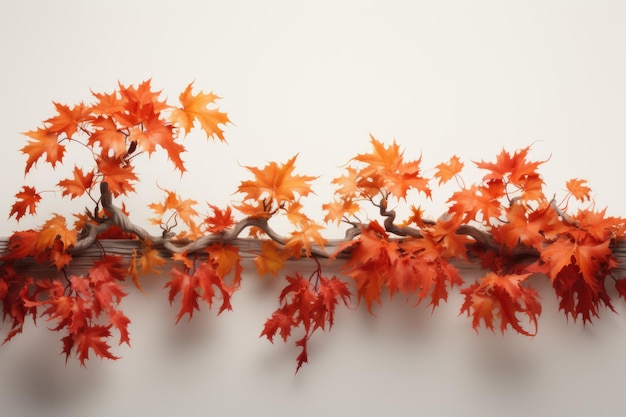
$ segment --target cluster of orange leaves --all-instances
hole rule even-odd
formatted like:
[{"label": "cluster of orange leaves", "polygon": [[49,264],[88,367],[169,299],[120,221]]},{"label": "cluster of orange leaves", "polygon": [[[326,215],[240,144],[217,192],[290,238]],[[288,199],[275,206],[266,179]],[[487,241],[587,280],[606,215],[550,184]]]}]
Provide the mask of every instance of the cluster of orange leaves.
[{"label": "cluster of orange leaves", "polygon": [[[279,306],[264,324],[261,335],[272,341],[277,334],[286,342],[299,328],[297,370],[308,360],[307,342],[315,330],[332,328],[337,304],[350,305],[352,290],[369,311],[395,293],[415,298],[417,305],[426,298],[433,310],[448,299],[449,290],[456,286],[465,298],[460,311],[471,317],[473,328],[512,329],[526,335],[535,335],[542,305],[528,278],[539,274],[548,277],[566,316],[588,322],[598,315],[601,305],[613,309],[605,281],[611,277],[619,295],[626,298],[626,279],[612,276],[618,262],[611,248],[624,238],[626,220],[595,210],[586,181],[574,178],[566,183],[567,195],[559,205],[544,194],[544,183],[538,169],[545,161],[530,161],[528,147],[512,153],[502,150],[493,162],[474,162],[485,173],[479,182],[466,187],[459,176],[465,165],[457,155],[433,168],[433,177],[425,177],[421,160],[407,160],[397,142],[387,145],[371,136],[371,151],[351,158],[342,176],[334,178],[335,198],[323,206],[326,223],[344,223],[353,232],[330,253],[325,252],[324,226],[305,214],[302,199],[312,192],[311,183],[318,177],[296,174],[296,156],[283,163],[270,162],[263,167],[245,167],[252,178],[241,182],[237,191],[243,198],[225,209],[209,204],[210,213],[199,213],[196,200],[182,198],[173,190],[164,190],[164,200],[149,205],[156,215],[148,221],[176,242],[192,242],[208,235],[218,237],[200,251],[167,252],[115,223],[99,234],[99,238],[137,239],[139,246],[129,261],[104,253],[84,275],[72,274],[73,249],[88,225],[99,224],[110,215],[100,204],[99,186],[105,182],[114,198],[131,196],[138,178],[134,164],[137,157],[162,149],[177,170],[185,173],[183,140],[194,127],[224,142],[223,128],[230,120],[216,105],[217,95],[194,91],[190,83],[180,95],[178,105],[169,105],[147,81],[135,86],[119,85],[112,93],[93,93],[94,103],[71,106],[55,103],[56,114],[35,131],[25,132],[29,142],[20,150],[26,155],[25,175],[42,159],[53,167],[64,164],[67,147],[88,148],[93,159],[92,167],[73,165],[72,176],[56,183],[63,198],[85,197],[95,204],[94,212],[75,214],[76,220],[70,227],[64,216],[54,213],[40,228],[14,232],[0,261],[0,293],[3,321],[11,323],[5,342],[21,332],[26,318],[45,317],[56,324],[51,329],[65,332],[62,342],[65,357],[76,355],[83,366],[91,350],[96,356],[116,359],[111,350],[112,329],[119,335],[119,343],[130,344],[129,320],[119,308],[127,278],[140,288],[140,275],[159,273],[170,264],[170,279],[165,284],[171,304],[179,303],[176,322],[200,309],[201,300],[210,308],[215,300],[222,302],[217,313],[232,309],[231,298],[242,282],[242,255],[229,234],[239,225],[251,219],[250,237],[261,242],[253,260],[257,274],[277,276],[289,259],[312,258],[318,267],[308,279],[301,272],[285,276],[286,284],[278,298]],[[433,186],[456,180],[460,188],[448,198],[448,211],[435,220],[426,220],[419,206],[408,201],[432,196]],[[18,219],[36,213],[43,193],[26,184],[16,195],[9,216]],[[454,263],[478,262],[487,273],[467,286]],[[284,215],[294,228],[285,239],[270,230],[268,220]],[[26,258],[53,268],[46,277],[34,276],[21,266]],[[341,276],[323,277],[321,256],[341,263]],[[407,204],[411,214],[400,222],[390,205]],[[569,214],[568,203],[573,197],[582,208]]]}]

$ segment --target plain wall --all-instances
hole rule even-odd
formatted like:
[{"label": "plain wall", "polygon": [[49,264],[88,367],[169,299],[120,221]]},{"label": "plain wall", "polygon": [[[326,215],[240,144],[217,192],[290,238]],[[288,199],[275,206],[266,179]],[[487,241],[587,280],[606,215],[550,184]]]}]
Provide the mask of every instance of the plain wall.
[{"label": "plain wall", "polygon": [[[13,196],[23,184],[53,187],[58,180],[43,163],[24,179],[23,132],[36,128],[53,113],[52,101],[68,104],[90,99],[89,91],[112,91],[118,82],[132,85],[148,78],[172,100],[194,79],[197,90],[214,91],[233,122],[226,132],[228,144],[207,143],[199,133],[185,139],[187,173],[182,177],[157,154],[142,166],[137,200],[126,202],[136,223],[153,215],[144,204],[161,199],[156,184],[202,202],[223,205],[238,198],[232,193],[247,174],[244,166],[261,166],[271,160],[282,162],[299,152],[297,173],[321,176],[305,206],[311,216],[322,219],[321,205],[332,197],[330,182],[352,156],[369,151],[369,133],[386,143],[396,138],[410,158],[421,157],[426,172],[456,153],[466,162],[465,182],[477,181],[471,161],[492,160],[503,147],[512,150],[532,144],[532,157],[549,161],[541,167],[548,195],[563,196],[565,180],[576,177],[588,179],[598,208],[620,217],[626,208],[619,178],[626,148],[624,116],[626,109],[626,4],[618,1],[412,1],[254,2],[176,1],[90,2],[68,1],[5,1],[0,4],[1,93],[0,212],[9,213]],[[626,371],[624,305],[617,299],[616,314],[605,310],[592,327],[565,320],[548,285],[537,277],[544,310],[536,338],[472,331],[469,318],[457,315],[462,299],[457,293],[432,316],[426,305],[413,309],[398,299],[369,316],[363,308],[339,311],[333,331],[313,337],[308,364],[295,376],[295,348],[258,338],[265,320],[275,308],[280,280],[260,279],[251,271],[233,301],[234,311],[218,316],[204,308],[191,322],[173,326],[175,311],[168,307],[163,276],[145,277],[148,297],[131,289],[123,309],[132,320],[132,347],[115,348],[119,361],[90,360],[86,371],[74,360],[65,365],[58,334],[47,331],[44,320],[0,349],[0,402],[6,416],[165,415],[317,415],[321,413],[359,415],[623,415],[622,374]],[[38,217],[0,223],[0,236],[38,225],[54,212],[67,215],[82,208],[84,200],[69,204],[48,195]],[[432,201],[416,201],[434,218],[444,211],[450,189],[435,191]],[[478,273],[465,270],[463,279],[471,283]]]}]

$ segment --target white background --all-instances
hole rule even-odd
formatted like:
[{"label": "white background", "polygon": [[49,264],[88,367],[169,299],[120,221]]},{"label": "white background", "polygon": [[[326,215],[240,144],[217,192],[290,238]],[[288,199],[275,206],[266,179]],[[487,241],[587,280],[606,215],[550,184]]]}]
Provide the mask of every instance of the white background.
[{"label": "white background", "polygon": [[[192,79],[197,88],[223,96],[220,105],[235,124],[227,127],[227,144],[207,143],[199,134],[186,139],[188,172],[181,178],[158,154],[141,167],[140,199],[126,202],[138,224],[151,215],[144,204],[161,198],[155,184],[176,189],[182,196],[221,205],[238,198],[231,194],[246,176],[245,165],[260,166],[271,160],[285,161],[298,152],[298,173],[321,176],[305,206],[312,217],[322,218],[319,206],[333,195],[329,183],[351,157],[369,150],[369,133],[386,142],[397,139],[410,159],[421,156],[425,173],[455,153],[467,163],[466,182],[473,182],[471,161],[492,160],[503,147],[512,150],[532,144],[532,158],[549,161],[542,167],[547,193],[562,195],[567,178],[587,178],[598,206],[614,216],[626,213],[621,176],[625,148],[626,72],[626,5],[619,1],[384,1],[251,2],[181,1],[86,2],[74,1],[4,1],[0,6],[0,115],[2,196],[0,211],[8,215],[13,196],[23,184],[52,186],[59,180],[43,165],[24,179],[24,137],[18,133],[34,129],[53,114],[52,100],[68,104],[90,100],[89,91],[111,91],[119,81],[126,85],[152,78],[153,85],[173,100]],[[275,307],[276,283],[250,275],[234,300],[234,312],[217,317],[204,310],[188,324],[173,325],[174,312],[167,307],[162,277],[154,277],[149,298],[131,290],[124,309],[132,320],[132,347],[115,349],[124,358],[116,362],[93,360],[86,371],[72,361],[65,365],[57,335],[46,331],[43,321],[0,349],[0,402],[7,415],[189,415],[398,414],[449,415],[622,415],[625,332],[623,304],[617,300],[617,314],[602,310],[601,321],[585,328],[562,317],[547,284],[538,279],[544,310],[537,338],[483,333],[476,337],[468,318],[456,316],[462,299],[457,295],[431,316],[427,307],[412,309],[400,300],[383,308],[374,319],[362,310],[340,312],[333,332],[317,335],[310,349],[310,362],[294,377],[296,349],[257,338],[265,319]],[[39,210],[41,217],[0,223],[0,236],[8,236],[12,231],[37,226],[53,212],[68,215],[75,210],[50,193]],[[443,211],[449,194],[434,192],[433,202],[419,201],[434,218]]]}]

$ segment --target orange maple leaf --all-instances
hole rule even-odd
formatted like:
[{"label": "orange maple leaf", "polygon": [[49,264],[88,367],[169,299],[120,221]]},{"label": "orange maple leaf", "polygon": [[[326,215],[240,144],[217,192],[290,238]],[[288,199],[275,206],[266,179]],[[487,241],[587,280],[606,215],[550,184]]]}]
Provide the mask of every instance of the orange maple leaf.
[{"label": "orange maple leaf", "polygon": [[561,221],[556,211],[547,203],[534,210],[531,210],[523,204],[516,203],[505,211],[507,222],[494,229],[492,233],[497,240],[502,242],[510,248],[515,248],[519,243],[536,249],[542,251],[545,243],[552,238],[554,238],[568,229]]},{"label": "orange maple leaf", "polygon": [[278,244],[271,240],[263,240],[261,243],[261,252],[255,257],[253,261],[256,267],[257,272],[261,276],[269,273],[276,277],[278,271],[285,266],[286,260],[289,256],[284,250],[282,250]]},{"label": "orange maple leaf", "polygon": [[124,195],[134,191],[134,187],[133,183],[138,180],[138,179],[133,170],[133,166],[124,163],[123,159],[110,157],[109,156],[98,158],[97,163],[98,170],[102,177],[102,182],[106,182],[110,191],[115,196]]},{"label": "orange maple leaf", "polygon": [[502,180],[512,183],[514,185],[520,186],[524,184],[524,180],[530,177],[540,177],[537,168],[547,161],[528,161],[527,157],[531,147],[526,147],[516,151],[513,155],[503,149],[497,157],[494,163],[482,161],[475,163],[477,167],[483,169],[491,171],[483,177],[483,181]]},{"label": "orange maple leaf", "polygon": [[44,121],[49,125],[47,129],[52,132],[61,133],[65,133],[69,139],[77,132],[81,124],[92,120],[91,112],[91,108],[83,104],[82,102],[70,108],[69,106],[54,102],[53,102],[58,114]]},{"label": "orange maple leaf", "polygon": [[148,207],[152,209],[157,214],[157,218],[150,219],[153,224],[163,224],[163,216],[170,210],[174,212],[186,225],[190,226],[194,223],[193,218],[199,214],[193,207],[197,204],[197,201],[190,199],[181,199],[176,192],[168,190],[164,190],[166,193],[166,197],[162,203],[151,203]]},{"label": "orange maple leaf", "polygon": [[322,209],[327,212],[326,216],[324,217],[324,221],[328,223],[331,222],[335,222],[339,223],[344,216],[348,216],[356,214],[360,211],[360,205],[351,198],[342,198],[340,201],[334,200],[332,202],[322,205]]},{"label": "orange maple leaf", "polygon": [[81,169],[75,166],[73,171],[74,179],[69,179],[61,180],[57,185],[63,189],[62,194],[64,196],[68,195],[72,198],[78,197],[82,195],[88,190],[90,190],[93,184],[94,176],[95,175],[93,171],[90,171],[85,174]]},{"label": "orange maple leaf", "polygon": [[108,156],[112,153],[115,158],[121,158],[127,153],[127,135],[122,132],[114,120],[110,117],[104,116],[100,116],[90,124],[97,129],[88,137],[88,145],[93,147],[96,143],[100,145],[102,155]]},{"label": "orange maple leaf", "polygon": [[28,155],[25,170],[25,174],[27,174],[35,163],[42,157],[45,152],[46,156],[46,161],[55,167],[57,162],[62,162],[62,161],[66,147],[59,143],[58,134],[47,129],[40,129],[23,133],[27,136],[34,140],[28,142],[20,151]]},{"label": "orange maple leaf", "polygon": [[15,215],[17,221],[18,220],[25,215],[28,209],[30,215],[36,213],[36,205],[40,202],[41,198],[40,194],[36,192],[35,188],[28,186],[23,186],[21,191],[15,194],[16,200],[14,204],[12,205],[11,210],[9,217]]},{"label": "orange maple leaf", "polygon": [[307,183],[317,178],[312,176],[298,175],[293,174],[295,167],[295,162],[297,154],[284,164],[280,165],[275,162],[271,162],[262,169],[254,167],[245,167],[255,175],[255,180],[242,181],[238,188],[238,192],[245,194],[245,200],[252,200],[252,204],[245,203],[236,207],[246,214],[262,216],[269,213],[285,204],[295,203],[297,193],[300,196],[307,196],[311,191],[311,186]]},{"label": "orange maple leaf", "polygon": [[200,126],[205,132],[208,138],[216,136],[222,141],[225,140],[222,129],[218,125],[224,125],[230,122],[227,113],[220,112],[218,108],[208,107],[215,105],[215,101],[220,98],[212,93],[205,94],[201,90],[198,94],[194,95],[192,91],[193,85],[192,81],[180,95],[179,98],[182,108],[173,108],[170,118],[171,122],[179,126],[184,132],[188,133],[193,127],[195,119],[199,122]]},{"label": "orange maple leaf", "polygon": [[211,259],[215,264],[215,270],[219,277],[223,280],[232,272],[234,272],[233,279],[233,287],[237,287],[240,285],[243,268],[241,265],[241,258],[238,247],[233,245],[218,243],[214,243],[205,249]]},{"label": "orange maple leaf", "polygon": [[439,179],[439,185],[444,184],[454,177],[458,175],[463,168],[464,167],[464,163],[460,161],[460,158],[454,154],[447,163],[441,163],[436,166],[436,172],[433,176]]},{"label": "orange maple leaf", "polygon": [[368,197],[375,197],[382,189],[398,198],[405,198],[409,189],[415,189],[430,197],[431,191],[428,185],[428,180],[420,175],[420,167],[421,159],[405,162],[403,156],[403,152],[395,141],[388,147],[370,135],[370,141],[373,147],[372,153],[358,155],[352,159],[367,165],[360,170],[357,185]]},{"label": "orange maple leaf", "polygon": [[285,244],[285,250],[290,251],[291,253],[296,259],[301,257],[303,248],[307,257],[311,257],[311,246],[314,241],[322,250],[327,241],[321,234],[320,230],[325,228],[311,221],[309,221],[299,225],[300,230],[294,231]]},{"label": "orange maple leaf", "polygon": [[172,126],[161,119],[156,115],[153,116],[143,121],[141,125],[136,126],[130,129],[129,139],[136,142],[139,148],[145,151],[150,155],[156,150],[156,144],[165,149],[169,158],[180,172],[184,172],[186,170],[180,155],[185,152],[184,146],[176,142],[175,139]]},{"label": "orange maple leaf", "polygon": [[54,242],[58,239],[63,245],[63,249],[67,249],[75,244],[77,237],[76,231],[67,229],[66,218],[58,214],[54,214],[49,220],[45,222],[38,234],[35,245],[35,248],[39,251],[54,247]]},{"label": "orange maple leaf", "polygon": [[600,283],[598,280],[598,273],[604,271],[616,265],[612,251],[609,246],[610,240],[599,242],[591,237],[586,237],[580,240],[575,240],[567,235],[563,235],[554,242],[545,248],[541,253],[541,261],[545,263],[543,269],[552,280],[556,279],[559,273],[566,267],[572,264],[576,264],[586,285],[595,292],[600,291]]},{"label": "orange maple leaf", "polygon": [[145,274],[152,273],[159,274],[162,272],[158,268],[166,264],[167,260],[161,257],[158,250],[154,249],[148,242],[144,242],[144,246],[140,257],[137,262],[141,270],[141,273],[145,275]]},{"label": "orange maple leaf", "polygon": [[583,179],[578,179],[574,178],[566,181],[566,188],[577,200],[582,201],[589,200],[590,198],[591,188],[586,185],[587,181]]},{"label": "orange maple leaf", "polygon": [[164,101],[159,101],[160,91],[152,91],[151,80],[148,79],[136,86],[134,85],[125,86],[118,82],[118,88],[123,106],[123,111],[114,113],[114,117],[125,127],[129,128],[143,123],[168,107]]}]

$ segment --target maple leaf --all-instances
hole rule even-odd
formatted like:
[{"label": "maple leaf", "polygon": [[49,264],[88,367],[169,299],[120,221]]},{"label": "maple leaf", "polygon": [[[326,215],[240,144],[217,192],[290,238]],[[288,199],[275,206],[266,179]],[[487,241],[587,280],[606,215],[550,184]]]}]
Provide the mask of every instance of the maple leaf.
[{"label": "maple leaf", "polygon": [[620,235],[620,230],[624,231],[625,219],[621,218],[611,217],[606,215],[606,207],[602,211],[595,211],[587,209],[578,211],[575,215],[571,216],[572,221],[576,222],[579,228],[598,241],[603,241],[612,239]]},{"label": "maple leaf", "polygon": [[101,116],[90,123],[97,129],[89,136],[88,145],[93,147],[97,142],[102,150],[101,154],[107,156],[112,156],[115,158],[121,158],[127,153],[127,135],[121,131],[115,121],[110,117]]},{"label": "maple leaf", "polygon": [[[441,254],[444,258],[452,258],[467,259],[467,246],[474,242],[467,235],[456,233],[461,225],[461,219],[457,217],[446,218],[441,216],[433,225],[423,226],[423,232],[432,238],[442,249]],[[416,214],[421,223],[421,214]]]},{"label": "maple leaf", "polygon": [[598,242],[590,236],[578,241],[573,239],[569,236],[563,235],[554,242],[545,248],[541,253],[541,260],[545,265],[538,270],[546,273],[553,281],[562,270],[569,265],[575,264],[579,269],[582,277],[587,285],[594,291],[599,291],[599,283],[597,278],[597,274],[615,265],[612,252],[609,246],[610,241]]},{"label": "maple leaf", "polygon": [[305,332],[304,336],[295,342],[295,346],[303,348],[296,359],[297,363],[296,374],[303,364],[308,362],[307,343],[313,332],[319,328],[324,330],[326,321],[329,323],[329,329],[333,327],[335,309],[341,300],[347,307],[350,297],[350,292],[346,283],[335,277],[328,279],[318,274],[319,283],[316,289],[312,289],[309,280],[296,273],[294,276],[285,276],[288,283],[279,295],[280,307],[273,312],[271,317],[266,320],[260,337],[266,336],[273,344],[273,339],[278,332],[286,343],[294,327],[302,326]]},{"label": "maple leaf", "polygon": [[13,260],[22,259],[36,255],[38,251],[36,244],[38,238],[39,232],[31,229],[32,230],[28,230],[15,232],[10,236],[6,251],[0,257],[1,260]]},{"label": "maple leaf", "polygon": [[[361,233],[350,245],[350,256],[343,266],[343,272],[354,280],[357,286],[357,296],[359,300],[364,299],[369,312],[372,312],[373,303],[381,304],[380,297],[383,286],[387,283],[388,276],[384,271],[389,271],[400,255],[400,249],[397,241],[390,241],[383,228],[374,221],[362,229]],[[343,251],[345,245],[337,249]]]},{"label": "maple leaf", "polygon": [[170,118],[171,122],[179,126],[184,132],[188,133],[193,127],[195,119],[199,122],[200,126],[204,131],[208,138],[216,136],[222,141],[225,140],[222,129],[218,125],[225,125],[230,122],[227,113],[220,112],[217,107],[213,108],[215,101],[220,98],[212,93],[205,94],[201,91],[194,95],[192,91],[193,87],[192,81],[180,95],[179,98],[182,108],[173,108]]},{"label": "maple leaf", "polygon": [[345,197],[356,197],[359,193],[359,189],[357,183],[359,176],[359,172],[353,167],[347,167],[345,174],[332,180],[331,183],[340,187],[336,191],[336,193]]},{"label": "maple leaf", "polygon": [[[537,299],[538,295],[536,291],[529,287],[525,287],[521,284],[532,274],[521,274],[499,275],[490,271],[487,275],[469,287],[460,291],[465,295],[465,300],[461,308],[461,313],[466,312],[468,316],[473,315],[472,326],[477,332],[481,321],[483,321],[487,329],[494,330],[494,322],[499,319],[502,334],[509,325],[515,330],[523,335],[532,336],[536,334],[538,317],[541,313],[541,306]],[[517,313],[522,313],[528,316],[529,321],[534,325],[535,330],[532,334],[521,326]]]},{"label": "maple leaf", "polygon": [[102,182],[108,183],[108,188],[114,196],[125,195],[134,191],[134,187],[133,183],[139,179],[133,171],[133,167],[124,163],[122,159],[105,156],[97,159],[97,165],[99,173],[102,175]]},{"label": "maple leaf", "polygon": [[253,260],[257,271],[260,276],[269,273],[276,277],[278,271],[283,268],[289,255],[284,251],[272,240],[263,240],[261,243],[261,251]]},{"label": "maple leaf", "polygon": [[223,210],[214,205],[208,204],[213,212],[213,216],[206,216],[204,222],[206,229],[209,233],[220,233],[226,230],[235,224],[235,221],[232,215],[232,211],[230,205]]},{"label": "maple leaf", "polygon": [[563,224],[559,217],[558,213],[549,204],[545,204],[534,210],[529,210],[525,205],[519,204],[514,204],[505,212],[508,222],[493,230],[493,234],[496,239],[502,242],[510,248],[515,248],[519,243],[534,248],[538,251],[542,251],[547,240],[567,231],[568,227]]},{"label": "maple leaf", "polygon": [[74,179],[69,179],[61,180],[57,185],[63,189],[62,194],[64,196],[69,195],[72,199],[76,197],[83,195],[87,190],[90,190],[93,184],[94,178],[95,175],[93,171],[90,171],[85,174],[81,169],[75,166],[73,171]]},{"label": "maple leaf", "polygon": [[582,201],[589,200],[590,196],[591,188],[586,185],[587,181],[582,179],[578,179],[574,178],[567,181],[566,186],[567,189],[577,200]]},{"label": "maple leaf", "polygon": [[451,179],[457,175],[464,168],[464,163],[460,161],[460,158],[454,154],[447,163],[441,163],[436,166],[436,172],[434,175],[434,177],[439,179],[439,185],[445,184]]},{"label": "maple leaf", "polygon": [[334,316],[335,308],[341,300],[346,307],[350,300],[351,294],[347,284],[334,276],[332,278],[328,279],[324,277],[320,277],[320,282],[318,291],[321,304],[324,306],[327,317],[327,320],[330,328],[334,325]]},{"label": "maple leaf", "polygon": [[405,162],[399,146],[395,141],[388,147],[370,135],[373,152],[368,154],[359,154],[353,160],[367,164],[364,168],[360,170],[357,185],[369,198],[374,196],[383,189],[398,198],[405,198],[409,189],[415,189],[424,193],[428,198],[432,194],[428,184],[428,180],[420,176],[419,166],[421,159]]},{"label": "maple leaf", "polygon": [[300,225],[300,230],[294,231],[285,244],[285,249],[291,252],[296,259],[300,257],[303,249],[307,257],[311,257],[311,245],[314,241],[322,250],[327,241],[321,234],[320,230],[325,228],[311,221],[305,223]]},{"label": "maple leaf", "polygon": [[329,203],[322,205],[322,209],[327,212],[326,216],[324,217],[324,221],[328,223],[335,222],[339,223],[344,216],[348,216],[353,215],[360,211],[360,205],[351,198],[344,198],[339,201],[335,200]]},{"label": "maple leaf", "polygon": [[480,214],[483,221],[487,223],[491,223],[491,219],[498,219],[502,210],[502,205],[499,200],[504,194],[504,187],[502,183],[497,181],[492,181],[486,186],[481,186],[473,185],[470,187],[454,192],[447,202],[452,204],[449,209],[450,213],[461,217],[461,222],[466,223],[478,219]]},{"label": "maple leaf", "polygon": [[198,300],[199,296],[196,291],[197,284],[197,277],[177,268],[172,268],[171,273],[172,279],[165,284],[165,288],[169,288],[169,302],[172,304],[177,295],[181,293],[180,310],[176,317],[176,323],[178,323],[185,314],[188,314],[190,320],[192,318],[194,310],[199,310]]},{"label": "maple leaf", "polygon": [[579,316],[582,317],[583,324],[590,322],[593,316],[598,317],[599,307],[603,304],[609,308],[613,309],[608,295],[604,286],[603,279],[599,279],[595,288],[589,285],[583,280],[578,266],[574,264],[570,264],[563,268],[552,281],[553,288],[559,300],[559,309],[564,311],[567,317],[571,316],[575,322]]},{"label": "maple leaf", "polygon": [[273,312],[270,318],[266,320],[263,330],[260,335],[260,337],[266,336],[271,343],[273,343],[273,339],[278,331],[284,342],[286,342],[291,333],[292,328],[297,325],[292,315],[292,312],[284,308],[280,308]]},{"label": "maple leaf", "polygon": [[76,241],[77,237],[76,231],[67,229],[66,221],[64,217],[58,214],[54,214],[49,220],[45,222],[38,234],[35,244],[35,250],[42,251],[54,247],[54,242],[58,239],[63,244],[63,248],[66,249],[74,245]]},{"label": "maple leaf", "polygon": [[547,161],[527,161],[528,152],[530,151],[530,147],[526,147],[516,151],[513,155],[503,149],[497,157],[495,163],[481,161],[474,164],[479,168],[491,171],[483,177],[483,181],[490,181],[495,180],[509,182],[514,185],[519,186],[523,186],[526,179],[531,178],[539,178],[537,168]]},{"label": "maple leaf", "polygon": [[233,284],[234,287],[238,287],[241,281],[241,275],[243,268],[241,265],[241,258],[238,247],[229,244],[215,243],[205,249],[209,256],[216,266],[215,270],[217,274],[222,280],[227,277],[230,273],[234,271]]},{"label": "maple leaf", "polygon": [[193,273],[173,267],[171,271],[172,279],[164,285],[169,289],[169,302],[172,304],[177,295],[181,293],[180,310],[176,317],[176,324],[186,313],[191,320],[194,310],[199,310],[198,298],[201,298],[211,307],[215,293],[213,286],[217,287],[221,294],[222,298],[222,304],[218,312],[219,315],[225,310],[231,310],[232,308],[230,301],[231,296],[234,290],[226,285],[212,264],[208,262],[203,262]]},{"label": "maple leaf", "polygon": [[245,168],[254,174],[255,180],[242,181],[238,189],[239,192],[246,194],[246,199],[259,200],[265,198],[274,200],[279,204],[295,200],[295,195],[306,196],[311,192],[311,186],[306,183],[313,180],[318,177],[299,175],[293,175],[297,155],[295,155],[284,164],[280,165],[275,162],[271,162],[262,169],[254,167],[246,166]]},{"label": "maple leaf", "polygon": [[145,275],[151,273],[160,274],[161,272],[158,268],[166,264],[168,262],[159,255],[159,251],[151,247],[151,245],[145,242],[143,247],[141,256],[137,262],[141,270],[141,273]]},{"label": "maple leaf", "polygon": [[25,170],[25,174],[27,174],[35,163],[46,153],[46,161],[55,167],[57,162],[61,163],[66,149],[64,145],[60,144],[58,138],[58,133],[40,128],[36,130],[23,133],[27,136],[34,140],[28,142],[20,151],[28,155]]},{"label": "maple leaf", "polygon": [[137,268],[137,250],[133,249],[131,253],[131,257],[127,271],[128,275],[131,277],[132,281],[136,288],[143,292],[144,291],[140,283],[139,276],[139,272]]},{"label": "maple leaf", "polygon": [[65,133],[68,138],[71,138],[77,132],[80,125],[81,124],[92,120],[91,111],[90,107],[86,106],[82,102],[70,108],[69,106],[54,102],[53,103],[58,114],[44,121],[50,126],[46,127],[49,131],[59,133]]},{"label": "maple leaf", "polygon": [[147,120],[158,114],[167,107],[165,102],[159,101],[160,91],[152,91],[151,80],[148,79],[136,86],[134,85],[125,86],[118,82],[118,88],[123,106],[123,111],[117,112],[114,115],[117,121],[121,123],[124,127],[130,128],[143,123]]},{"label": "maple leaf", "polygon": [[15,194],[16,199],[15,203],[11,207],[11,211],[9,217],[14,215],[18,221],[25,215],[28,209],[29,214],[35,214],[37,205],[40,201],[41,197],[34,187],[27,186],[23,186],[21,191]]},{"label": "maple leaf", "polygon": [[227,310],[233,310],[230,302],[231,296],[235,289],[226,285],[222,277],[218,273],[216,268],[208,262],[204,262],[196,270],[194,275],[197,277],[198,287],[201,291],[201,297],[211,308],[215,293],[212,287],[216,287],[220,292],[222,303],[218,311],[218,315]]},{"label": "maple leaf", "polygon": [[173,127],[162,120],[156,115],[153,116],[143,121],[142,125],[133,127],[130,131],[129,135],[129,139],[136,142],[138,147],[147,152],[150,156],[156,149],[156,144],[166,150],[168,157],[174,164],[177,169],[182,173],[186,170],[180,155],[185,152],[184,146],[176,142],[173,133]]},{"label": "maple leaf", "polygon": [[72,348],[76,350],[81,366],[85,367],[85,361],[89,359],[89,350],[93,351],[95,355],[104,358],[115,360],[120,359],[110,353],[110,347],[106,341],[111,335],[110,329],[112,326],[93,325],[85,327],[80,333],[67,335],[62,340],[64,346],[63,351],[66,355],[66,360],[71,356]]},{"label": "maple leaf", "polygon": [[178,217],[180,217],[186,225],[190,226],[195,222],[191,219],[199,214],[193,207],[197,204],[197,201],[190,199],[181,199],[175,192],[168,190],[164,190],[166,193],[166,197],[162,203],[153,203],[148,206],[150,208],[156,213],[158,217],[150,220],[156,224],[162,224],[164,214],[170,210],[174,211]]}]

